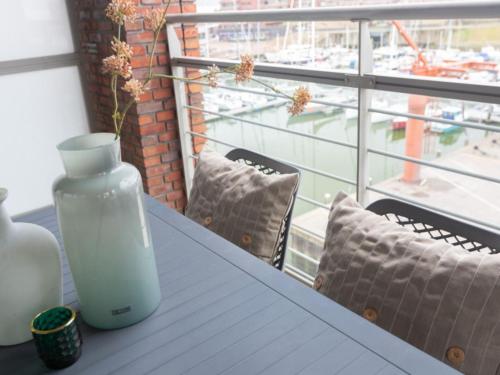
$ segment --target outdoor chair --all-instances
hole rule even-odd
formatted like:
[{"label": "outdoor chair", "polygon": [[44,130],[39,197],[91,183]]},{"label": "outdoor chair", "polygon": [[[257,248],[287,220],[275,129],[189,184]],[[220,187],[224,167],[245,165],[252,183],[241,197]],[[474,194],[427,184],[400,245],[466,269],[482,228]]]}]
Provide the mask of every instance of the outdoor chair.
[{"label": "outdoor chair", "polygon": [[445,241],[454,246],[459,246],[467,251],[472,252],[478,251],[492,254],[496,254],[500,252],[500,234],[433,212],[395,199],[381,199],[370,204],[366,209],[382,216],[385,216],[388,220],[410,229],[414,232],[428,236],[433,239]]},{"label": "outdoor chair", "polygon": [[[225,157],[233,161],[240,162],[255,168],[266,175],[281,174],[291,174],[296,173],[300,175],[300,171],[292,166],[289,165],[247,150],[238,148],[231,151]],[[291,201],[287,214],[285,217],[282,227],[282,231],[280,235],[278,249],[272,263],[275,268],[282,270],[285,258],[286,252],[288,235],[290,227],[293,209],[297,194],[297,190],[296,190]]]}]

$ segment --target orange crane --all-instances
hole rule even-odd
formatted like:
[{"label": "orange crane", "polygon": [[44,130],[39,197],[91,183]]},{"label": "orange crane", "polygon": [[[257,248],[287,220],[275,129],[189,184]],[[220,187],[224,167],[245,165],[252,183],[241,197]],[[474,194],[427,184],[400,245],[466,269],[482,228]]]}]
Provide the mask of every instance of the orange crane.
[{"label": "orange crane", "polygon": [[[405,152],[406,156],[421,159],[423,150],[423,142],[425,126],[424,121],[410,118],[408,118],[405,133]],[[431,72],[428,62],[423,53],[416,44],[404,28],[400,21],[391,21],[403,38],[413,50],[417,52],[417,58],[412,67],[411,72],[416,75],[434,75],[435,72]],[[411,94],[408,100],[408,109],[409,113],[421,115],[425,115],[426,108],[428,101],[428,97]],[[404,165],[403,182],[414,183],[420,181],[420,165],[406,161]]]},{"label": "orange crane", "polygon": [[[465,78],[466,73],[471,70],[492,70],[496,69],[496,63],[471,61],[460,62],[454,61],[445,61],[443,65],[430,65],[424,54],[417,45],[405,29],[400,21],[392,21],[392,23],[406,42],[417,54],[417,58],[413,64],[410,72],[415,75],[422,76],[457,78]],[[423,144],[425,121],[409,118],[406,127],[406,135],[405,154],[411,158],[421,159],[423,150]],[[408,106],[409,113],[419,115],[425,115],[427,104],[429,100],[428,96],[416,95],[409,95]],[[405,162],[403,177],[403,181],[413,183],[420,181],[420,165],[409,162]]]},{"label": "orange crane", "polygon": [[400,21],[392,21],[392,23],[406,42],[417,54],[417,58],[414,64],[413,64],[411,72],[415,75],[426,76],[441,77],[462,78],[470,70],[495,70],[497,63],[477,61],[445,61],[443,65],[431,66],[423,53],[406,30]]},{"label": "orange crane", "polygon": [[427,75],[426,73],[428,72],[429,66],[428,62],[423,53],[416,44],[406,30],[400,21],[392,21],[392,23],[406,42],[417,54],[417,59],[412,67],[412,73],[419,75]]}]

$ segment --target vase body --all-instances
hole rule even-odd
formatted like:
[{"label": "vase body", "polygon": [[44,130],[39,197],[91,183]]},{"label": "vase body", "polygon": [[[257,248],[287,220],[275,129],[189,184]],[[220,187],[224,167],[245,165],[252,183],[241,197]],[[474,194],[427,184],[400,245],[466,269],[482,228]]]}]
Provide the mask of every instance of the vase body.
[{"label": "vase body", "polygon": [[53,193],[59,225],[79,300],[82,317],[88,324],[101,329],[112,329],[127,326],[142,320],[151,314],[159,305],[161,298],[155,259],[144,201],[141,175],[135,167],[121,161],[119,140],[115,140],[114,134],[104,133],[96,133],[69,139],[58,146],[66,173],[54,182]]},{"label": "vase body", "polygon": [[26,223],[13,223],[2,205],[7,196],[7,191],[0,188],[0,345],[13,345],[22,343],[32,339],[30,324],[36,314],[62,303],[62,280],[60,250],[56,238],[47,230],[37,225]]}]

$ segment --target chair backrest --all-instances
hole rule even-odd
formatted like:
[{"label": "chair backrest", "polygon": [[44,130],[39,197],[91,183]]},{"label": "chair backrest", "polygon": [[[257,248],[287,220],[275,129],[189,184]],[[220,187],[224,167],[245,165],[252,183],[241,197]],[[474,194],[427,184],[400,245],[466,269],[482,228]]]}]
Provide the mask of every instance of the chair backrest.
[{"label": "chair backrest", "polygon": [[408,228],[417,233],[420,233],[437,240],[445,241],[451,245],[458,246],[470,252],[478,251],[492,254],[496,254],[500,252],[500,233],[496,233],[440,214],[432,211],[428,210],[394,199],[381,199],[370,204],[366,209],[373,212],[384,216],[389,220]]},{"label": "chair backrest", "polygon": [[[296,173],[300,175],[300,171],[296,168],[287,164],[283,163],[248,150],[238,148],[230,151],[226,156],[230,160],[243,163],[254,168],[267,175],[278,174],[289,174]],[[278,269],[282,270],[285,258],[286,252],[288,235],[291,223],[292,214],[297,192],[297,188],[294,193],[286,216],[283,222],[282,229],[279,240],[278,249],[272,261],[273,266]]]}]

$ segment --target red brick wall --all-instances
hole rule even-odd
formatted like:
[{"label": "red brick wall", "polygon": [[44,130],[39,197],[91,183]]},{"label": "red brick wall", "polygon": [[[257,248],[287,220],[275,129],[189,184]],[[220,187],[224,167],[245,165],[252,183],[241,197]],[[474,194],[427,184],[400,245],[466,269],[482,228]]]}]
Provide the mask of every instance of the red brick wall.
[{"label": "red brick wall", "polygon": [[[142,174],[145,192],[181,212],[185,208],[186,198],[176,110],[172,82],[165,79],[151,81],[151,90],[143,95],[141,102],[133,105],[126,119],[121,138],[122,154],[123,160],[134,164]],[[75,9],[81,54],[82,70],[92,124],[92,131],[113,132],[113,124],[110,116],[112,109],[112,99],[109,84],[109,77],[101,73],[101,60],[112,53],[110,49],[110,42],[114,33],[112,22],[105,18],[104,11],[108,1],[104,0],[77,0]],[[147,72],[148,59],[146,53],[151,49],[153,34],[151,30],[145,29],[143,18],[139,17],[136,22],[125,25],[124,39],[133,47],[134,55],[132,62],[135,78],[144,77]],[[166,44],[166,33],[161,33],[154,60],[154,70],[159,73],[170,73],[168,50]],[[199,55],[198,33],[195,27],[179,29],[177,34],[185,36],[184,51],[189,55]],[[196,11],[195,0],[172,0],[168,13],[192,12]],[[149,7],[164,6],[169,0],[144,0],[137,0],[138,11],[143,15]],[[197,85],[188,85],[188,101],[195,106],[201,102],[201,87]],[[193,114],[193,131],[204,131],[203,117]],[[120,100],[122,104],[127,99],[124,95]],[[202,140],[195,140],[195,144],[203,144]]]}]

